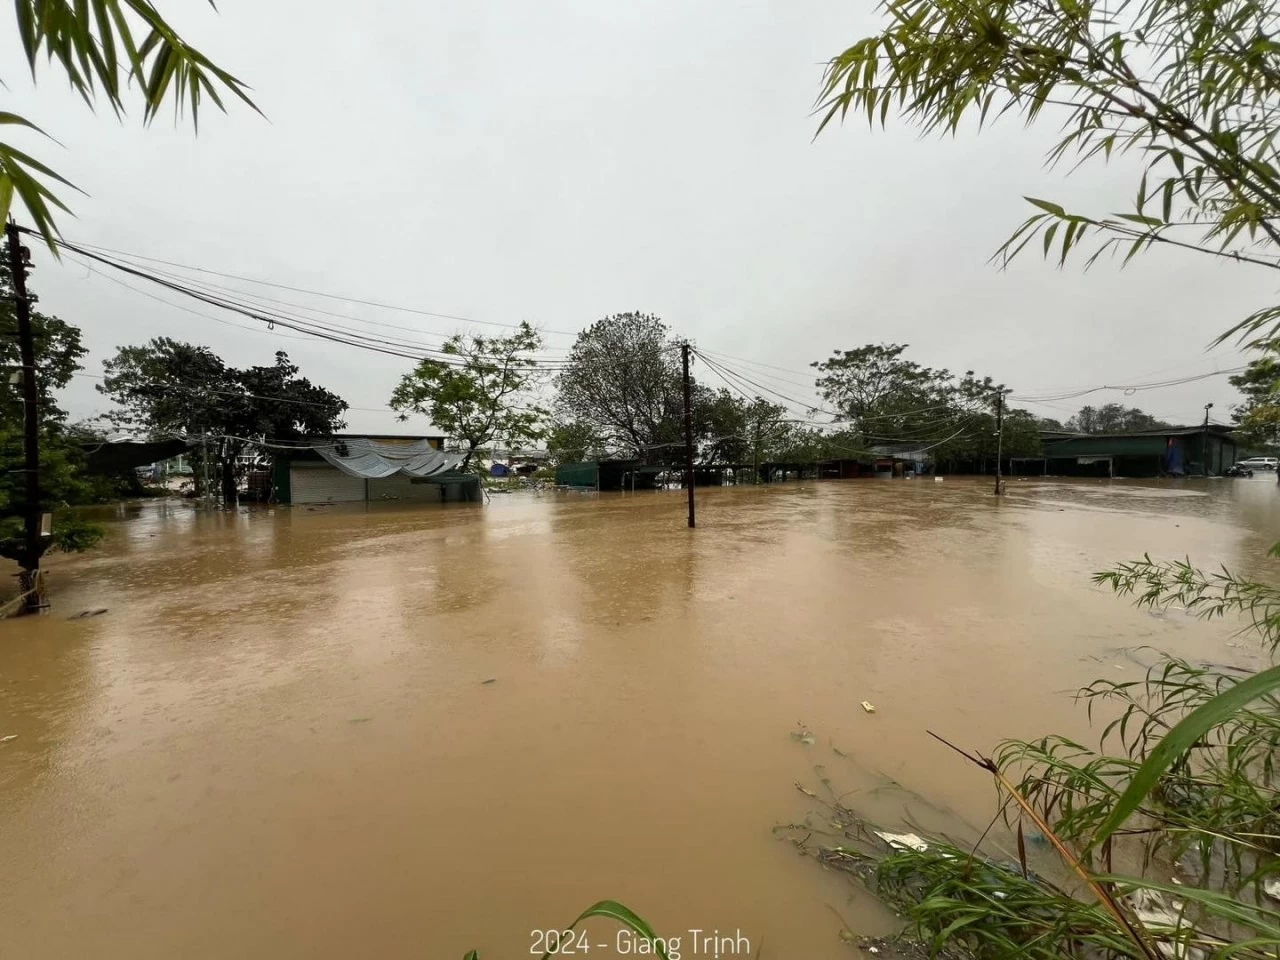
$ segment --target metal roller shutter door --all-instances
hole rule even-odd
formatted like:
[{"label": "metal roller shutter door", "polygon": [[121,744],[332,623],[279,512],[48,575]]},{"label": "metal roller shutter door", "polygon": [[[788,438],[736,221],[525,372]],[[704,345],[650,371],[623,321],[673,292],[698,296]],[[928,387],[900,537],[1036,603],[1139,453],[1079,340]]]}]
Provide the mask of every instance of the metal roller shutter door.
[{"label": "metal roller shutter door", "polygon": [[290,501],[297,504],[313,503],[365,501],[366,497],[366,480],[350,476],[331,466],[304,466],[295,464],[290,467]]}]

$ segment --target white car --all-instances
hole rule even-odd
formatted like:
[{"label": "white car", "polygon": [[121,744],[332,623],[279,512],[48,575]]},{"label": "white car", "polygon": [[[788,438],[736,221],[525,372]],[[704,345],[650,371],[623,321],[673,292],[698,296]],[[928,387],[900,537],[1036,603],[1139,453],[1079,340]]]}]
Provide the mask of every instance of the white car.
[{"label": "white car", "polygon": [[1273,457],[1253,457],[1244,460],[1238,461],[1238,466],[1249,469],[1260,470],[1276,470],[1280,463],[1280,459]]}]

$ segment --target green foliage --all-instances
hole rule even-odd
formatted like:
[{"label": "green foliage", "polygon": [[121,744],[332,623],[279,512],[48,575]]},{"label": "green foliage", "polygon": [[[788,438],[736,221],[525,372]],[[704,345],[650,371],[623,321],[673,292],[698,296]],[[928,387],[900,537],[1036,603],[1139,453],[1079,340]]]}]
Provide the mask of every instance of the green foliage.
[{"label": "green foliage", "polygon": [[1154,609],[1169,606],[1182,607],[1204,619],[1221,618],[1230,612],[1248,617],[1249,628],[1273,655],[1280,643],[1280,592],[1271,586],[1244,579],[1224,569],[1220,572],[1206,573],[1191,565],[1189,561],[1161,562],[1145,556],[1140,560],[1121,564],[1115,568],[1095,575],[1093,582],[1111,587],[1119,595],[1133,597],[1137,605]]},{"label": "green foliage", "polygon": [[[236,501],[236,459],[251,443],[328,436],[343,426],[342,415],[348,405],[342,398],[302,377],[283,351],[275,353],[275,364],[238,369],[229,367],[208,348],[161,337],[141,345],[120,347],[114,357],[103,362],[106,375],[98,389],[116,402],[120,409],[111,416],[117,423],[139,427],[158,437],[174,435],[193,438],[209,435],[210,465],[218,473],[225,502]],[[192,448],[192,457],[199,463],[204,447]],[[198,464],[195,475],[199,480],[202,472]]]},{"label": "green foliage", "polygon": [[603,444],[592,427],[586,424],[574,422],[552,424],[546,435],[546,445],[553,464],[573,463],[598,458],[603,448]]},{"label": "green foliage", "polygon": [[1280,349],[1280,341],[1271,340],[1260,346],[1260,355],[1250,363],[1244,372],[1229,378],[1229,383],[1244,395],[1245,401],[1233,409],[1239,439],[1244,445],[1266,449],[1274,449],[1280,445],[1280,403],[1277,398],[1277,389],[1280,385],[1280,362],[1276,361]]},{"label": "green foliage", "polygon": [[556,381],[556,408],[562,420],[586,427],[606,449],[623,456],[644,456],[647,451],[664,446],[674,447],[683,444],[683,415],[682,374],[678,343],[671,337],[669,329],[657,316],[640,313],[624,313],[603,318],[579,334]]},{"label": "green foliage", "polygon": [[531,402],[530,391],[538,382],[538,363],[532,354],[542,347],[542,337],[525,321],[510,336],[453,335],[442,346],[447,359],[421,361],[412,373],[404,375],[391,396],[391,407],[401,411],[409,410],[426,415],[452,439],[462,444],[466,454],[461,467],[464,471],[480,446],[498,438],[512,447],[542,438],[544,432],[541,424],[548,412]]},{"label": "green foliage", "polygon": [[1124,932],[1116,928],[1106,910],[1098,904],[1078,900],[1035,879],[1027,878],[1008,866],[974,858],[971,851],[931,838],[928,851],[896,850],[878,861],[875,875],[877,892],[907,919],[915,935],[936,954],[949,948],[961,956],[1000,958],[1017,956],[1046,960],[1059,960],[1064,956],[1142,957]]},{"label": "green foliage", "polygon": [[[757,396],[748,400],[724,388],[715,391],[698,384],[692,393],[692,410],[697,459],[703,463],[752,463],[776,458],[777,451],[787,440],[792,424],[788,423],[786,408]],[[674,450],[682,456],[682,445]]]},{"label": "green foliage", "polygon": [[818,393],[863,435],[898,436],[921,418],[917,415],[944,409],[947,403],[951,376],[948,371],[929,368],[902,358],[908,344],[868,344],[855,350],[837,351],[828,360],[811,364],[818,372],[816,386]]},{"label": "green foliage", "polygon": [[[821,396],[836,408],[839,420],[852,424],[846,441],[828,441],[833,450],[854,450],[885,444],[926,447],[937,462],[964,462],[995,461],[998,446],[1003,457],[1036,457],[1041,451],[1038,420],[1024,410],[1005,410],[1002,443],[998,443],[996,397],[1003,386],[969,371],[959,378],[947,370],[925,367],[903,357],[907,344],[869,344],[855,350],[837,351],[829,360],[813,364],[819,372],[817,387]],[[850,456],[837,452],[832,456]]]},{"label": "green foliage", "polygon": [[[1176,765],[1188,769],[1192,747],[1204,748],[1206,735],[1229,724],[1227,741],[1238,772],[1251,773],[1252,763],[1238,764],[1240,753],[1253,760],[1252,750],[1242,750],[1241,724],[1250,713],[1246,708],[1259,699],[1266,701],[1271,711],[1264,719],[1268,740],[1266,753],[1256,759],[1264,767],[1267,781],[1271,779],[1271,759],[1280,744],[1275,737],[1280,731],[1280,716],[1273,711],[1279,702],[1269,694],[1280,687],[1280,666],[1275,666],[1242,680],[1220,676],[1217,691],[1179,719],[1145,755],[1141,765],[1134,772],[1124,792],[1115,802],[1104,821],[1094,833],[1091,844],[1095,846],[1106,841],[1159,786],[1164,797],[1169,797],[1169,783],[1163,778]],[[1276,791],[1268,789],[1266,817],[1247,824],[1251,833],[1266,829],[1265,839],[1279,841],[1276,831],[1280,824],[1274,814]],[[1175,809],[1186,801],[1178,794],[1169,805]],[[1214,793],[1223,793],[1220,784],[1213,784]]]},{"label": "green foliage", "polygon": [[[245,85],[183,40],[148,0],[15,0],[17,32],[34,78],[40,58],[56,64],[90,108],[100,93],[119,117],[124,112],[126,91],[136,91],[143,106],[143,121],[150,122],[169,98],[178,116],[188,109],[194,126],[201,105],[206,98],[223,110],[222,91],[229,92],[256,110]],[[0,220],[7,219],[15,193],[52,249],[57,231],[53,209],[69,211],[48,182],[76,188],[46,165],[6,142],[0,144]],[[47,137],[45,132],[24,117],[0,111],[0,124],[27,129]]]},{"label": "green foliage", "polygon": [[1074,416],[1069,419],[1065,425],[1065,430],[1089,434],[1132,432],[1172,426],[1136,408],[1127,407],[1117,403],[1108,403],[1096,408],[1086,405]]},{"label": "green foliage", "polygon": [[[645,939],[654,945],[656,954],[666,960],[667,954],[662,942],[657,936],[647,922],[621,903],[611,900],[602,900],[586,909],[568,928],[573,930],[583,921],[592,917],[601,917],[613,920]],[[551,955],[547,952],[541,960],[546,960]]]},{"label": "green foliage", "polygon": [[[1198,0],[1123,0],[1110,4],[1006,0],[895,0],[882,8],[888,22],[881,32],[858,41],[830,61],[821,98],[822,126],[853,111],[883,126],[891,111],[928,131],[956,131],[966,117],[981,125],[1009,113],[1032,123],[1048,106],[1065,131],[1049,152],[1050,162],[1069,159],[1078,164],[1126,153],[1138,173],[1132,209],[1111,215],[1073,213],[1050,201],[1026,198],[1036,209],[997,255],[1005,263],[1032,243],[1060,263],[1086,243],[1092,247],[1089,264],[1105,252],[1122,252],[1126,261],[1156,243],[1275,269],[1280,267],[1275,247],[1280,238],[1280,173],[1274,148],[1280,99],[1280,46],[1273,40],[1275,11],[1267,0],[1232,0],[1206,5]],[[1280,308],[1269,306],[1230,330],[1255,333],[1280,324]]]},{"label": "green foliage", "polygon": [[[84,472],[85,456],[78,436],[65,425],[66,413],[56,405],[55,392],[68,386],[87,350],[81,345],[80,330],[58,318],[32,309],[31,321],[36,368],[39,426],[41,511],[54,513],[52,539],[44,544],[47,549],[79,551],[95,543],[102,532],[65,511],[68,505],[92,502],[96,493],[93,482]],[[9,384],[9,374],[21,368],[12,277],[7,258],[0,253],[0,398],[0,556],[18,560],[23,553],[22,510],[26,501],[21,384]]]}]

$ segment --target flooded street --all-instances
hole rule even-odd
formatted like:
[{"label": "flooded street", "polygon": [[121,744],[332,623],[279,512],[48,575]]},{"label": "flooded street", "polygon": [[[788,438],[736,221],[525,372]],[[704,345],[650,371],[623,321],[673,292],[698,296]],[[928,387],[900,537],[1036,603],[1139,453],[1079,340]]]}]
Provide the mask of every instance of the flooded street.
[{"label": "flooded street", "polygon": [[[991,496],[989,479],[832,482],[698,490],[698,530],[686,530],[682,493],[496,495],[492,503],[257,509],[205,514],[173,501],[124,508],[100,551],[50,560],[53,614],[0,622],[0,739],[0,813],[0,957],[458,957],[474,946],[485,959],[528,956],[532,930],[566,926],[589,903],[614,897],[646,917],[660,933],[739,928],[766,957],[851,957],[829,903],[865,934],[892,929],[880,908],[773,837],[770,829],[811,809],[794,783],[814,784],[817,751],[833,744],[854,760],[826,771],[857,808],[896,824],[913,794],[933,802],[958,833],[993,813],[990,781],[926,735],[932,729],[962,746],[987,750],[1001,737],[1060,732],[1094,740],[1068,694],[1096,676],[1139,678],[1142,667],[1116,648],[1147,644],[1194,657],[1252,663],[1253,649],[1228,645],[1236,626],[1139,611],[1088,582],[1092,571],[1147,552],[1270,578],[1265,552],[1280,535],[1280,493],[1272,475],[1248,481],[1011,481],[1003,502]],[[789,737],[800,721],[819,738],[811,749]],[[101,606],[105,615],[73,621],[68,616]]]}]

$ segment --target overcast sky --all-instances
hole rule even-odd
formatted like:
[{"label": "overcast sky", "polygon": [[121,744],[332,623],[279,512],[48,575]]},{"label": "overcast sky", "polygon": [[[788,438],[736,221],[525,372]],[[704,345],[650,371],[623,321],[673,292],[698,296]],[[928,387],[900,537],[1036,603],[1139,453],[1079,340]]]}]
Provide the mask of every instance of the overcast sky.
[{"label": "overcast sky", "polygon": [[[267,120],[234,104],[227,116],[205,113],[198,136],[168,115],[144,130],[138,109],[122,124],[104,107],[94,115],[43,65],[38,92],[18,69],[5,70],[10,102],[66,146],[21,141],[86,191],[62,226],[69,239],[275,282],[480,319],[573,332],[612,312],[654,312],[705,349],[799,371],[833,351],[876,341],[908,342],[920,363],[988,374],[1025,394],[1198,373],[1239,363],[1234,350],[1205,351],[1215,334],[1277,296],[1268,273],[1191,254],[1150,253],[1123,271],[1106,260],[1086,274],[1078,264],[1059,271],[1031,257],[1003,273],[987,258],[1029,212],[1022,195],[1047,197],[1092,214],[1126,209],[1137,183],[1129,166],[1092,167],[1068,179],[1042,164],[1056,124],[1026,130],[1017,121],[953,139],[923,138],[900,123],[883,132],[855,122],[814,139],[812,108],[825,60],[877,26],[872,6],[824,0],[725,4],[708,0],[621,3],[503,0],[464,4],[419,0],[220,1],[218,13],[199,3],[160,3],[194,45],[250,84]],[[32,283],[44,309],[82,327],[93,375],[117,346],[164,335],[208,345],[235,366],[266,362],[284,348],[308,376],[359,407],[382,408],[410,361],[201,320],[38,251]],[[1122,400],[1174,421],[1198,422],[1207,401],[1222,420],[1236,395],[1222,377],[1130,397],[1095,393],[1088,401]],[[455,332],[458,323],[260,289],[256,292],[421,330],[429,339]],[[348,415],[354,431],[422,431],[427,423],[373,410]],[[85,376],[64,397],[77,419],[107,409]],[[1035,412],[1065,418],[1083,401],[1065,401]],[[21,62],[12,28],[5,62]],[[552,333],[548,346],[565,350],[573,338]]]}]

